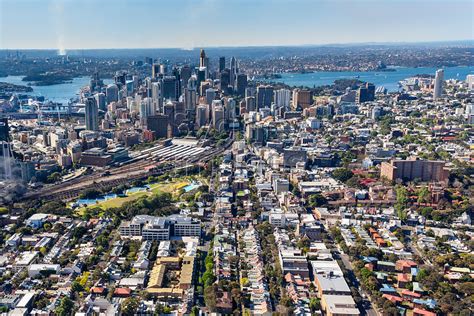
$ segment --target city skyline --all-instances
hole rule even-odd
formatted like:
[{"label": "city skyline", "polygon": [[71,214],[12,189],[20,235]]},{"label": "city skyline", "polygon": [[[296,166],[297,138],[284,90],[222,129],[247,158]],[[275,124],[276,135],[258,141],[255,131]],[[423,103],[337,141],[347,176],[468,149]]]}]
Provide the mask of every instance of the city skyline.
[{"label": "city skyline", "polygon": [[74,1],[0,0],[0,49],[56,49],[60,51],[68,49],[171,48],[191,49],[198,47],[270,46],[291,46],[370,43],[401,43],[473,40],[473,2],[461,0],[453,1],[367,1],[352,2],[344,0],[330,1],[317,1],[299,0],[295,1],[277,0],[270,3],[263,1],[229,1],[209,0],[201,2],[183,0],[171,2],[165,1],[157,3],[145,0],[133,1],[101,1],[101,8],[92,0]]}]

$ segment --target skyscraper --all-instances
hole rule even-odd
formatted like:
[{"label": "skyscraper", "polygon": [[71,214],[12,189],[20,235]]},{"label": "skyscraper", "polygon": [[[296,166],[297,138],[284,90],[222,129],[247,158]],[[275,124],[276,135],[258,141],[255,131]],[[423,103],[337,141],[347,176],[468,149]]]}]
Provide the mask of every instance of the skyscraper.
[{"label": "skyscraper", "polygon": [[160,73],[160,64],[156,63],[155,63],[153,64],[152,65],[152,78],[157,78]]},{"label": "skyscraper", "polygon": [[372,101],[374,101],[375,97],[375,87],[374,85],[370,83],[366,83],[366,84],[360,87],[359,88],[356,93],[356,103],[362,103]]},{"label": "skyscraper", "polygon": [[222,72],[225,68],[225,57],[223,56],[219,58],[219,72]]},{"label": "skyscraper", "polygon": [[177,100],[178,96],[177,91],[178,89],[177,80],[175,76],[165,76],[163,79],[163,87],[162,85],[163,97],[164,99]]},{"label": "skyscraper", "polygon": [[247,87],[248,83],[246,74],[239,74],[237,75],[236,90],[238,95],[240,96],[244,96],[245,94],[245,90]]},{"label": "skyscraper", "polygon": [[85,104],[85,117],[86,129],[94,131],[98,130],[98,106],[95,99],[92,97],[88,97]]},{"label": "skyscraper", "polygon": [[257,91],[256,96],[257,94],[256,103],[256,107],[257,111],[261,109],[266,107],[270,108],[273,98],[274,89],[272,86],[268,85],[262,85],[257,87]]},{"label": "skyscraper", "polygon": [[106,89],[106,100],[107,104],[118,101],[118,94],[119,90],[116,84],[109,84]]},{"label": "skyscraper", "polygon": [[312,103],[312,94],[310,90],[302,89],[295,89],[293,92],[293,107],[296,109],[301,108],[299,109],[304,109],[310,107]]},{"label": "skyscraper", "polygon": [[444,72],[444,70],[443,69],[440,69],[436,71],[434,86],[433,97],[435,100],[440,98],[443,93]]},{"label": "skyscraper", "polygon": [[205,77],[206,79],[209,78],[209,59],[206,55],[204,49],[201,49],[200,58],[200,68],[205,68]]},{"label": "skyscraper", "polygon": [[280,89],[274,92],[274,103],[276,104],[277,108],[283,108],[288,109],[290,106],[290,101],[291,91],[287,89]]},{"label": "skyscraper", "polygon": [[230,63],[230,84],[234,87],[235,87],[236,79],[238,71],[237,61],[234,56],[233,58],[232,56]]}]

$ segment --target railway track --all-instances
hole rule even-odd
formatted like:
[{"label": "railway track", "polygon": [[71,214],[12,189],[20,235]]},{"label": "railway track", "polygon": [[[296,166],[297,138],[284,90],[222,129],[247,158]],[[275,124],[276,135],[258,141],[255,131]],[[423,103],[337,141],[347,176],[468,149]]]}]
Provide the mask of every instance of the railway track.
[{"label": "railway track", "polygon": [[[232,139],[230,139],[222,146],[200,154],[195,157],[173,161],[166,160],[159,162],[145,159],[137,161],[133,163],[118,167],[109,170],[110,174],[105,177],[97,173],[86,175],[67,182],[43,188],[34,192],[29,193],[22,198],[25,200],[40,199],[70,201],[79,197],[82,192],[89,189],[94,189],[107,191],[117,186],[130,183],[137,180],[152,176],[160,175],[168,171],[185,167],[187,165],[195,165],[199,163],[206,163],[213,158],[221,154],[232,146]],[[155,167],[148,170],[149,167]]]}]

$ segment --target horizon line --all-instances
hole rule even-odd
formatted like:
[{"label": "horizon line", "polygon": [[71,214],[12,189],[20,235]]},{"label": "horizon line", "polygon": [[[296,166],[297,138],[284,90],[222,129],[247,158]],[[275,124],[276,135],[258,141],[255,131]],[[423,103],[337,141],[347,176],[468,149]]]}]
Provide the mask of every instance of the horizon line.
[{"label": "horizon line", "polygon": [[456,40],[446,40],[424,41],[389,41],[379,42],[375,41],[361,42],[326,43],[316,44],[305,44],[269,45],[215,45],[187,47],[111,47],[107,48],[103,47],[87,48],[0,48],[0,51],[15,50],[30,50],[49,51],[70,50],[74,51],[89,50],[124,50],[167,49],[189,50],[190,51],[202,48],[204,49],[209,48],[223,48],[221,49],[230,48],[262,48],[267,47],[274,48],[283,47],[287,48],[294,47],[296,48],[301,47],[349,46],[390,45],[399,45],[430,44],[469,43],[469,46],[474,44],[474,39],[458,39]]}]

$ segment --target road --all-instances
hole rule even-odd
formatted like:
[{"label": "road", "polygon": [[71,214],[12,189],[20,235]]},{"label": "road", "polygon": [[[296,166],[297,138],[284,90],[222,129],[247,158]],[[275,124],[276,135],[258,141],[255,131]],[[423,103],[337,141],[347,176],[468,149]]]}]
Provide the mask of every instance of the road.
[{"label": "road", "polygon": [[363,311],[366,315],[371,316],[380,316],[380,313],[375,309],[374,309],[370,300],[370,296],[360,287],[360,284],[354,273],[352,264],[350,260],[348,255],[340,252],[340,257],[347,271],[348,271],[347,275],[351,282],[359,291],[363,299],[362,305],[363,307]]}]

